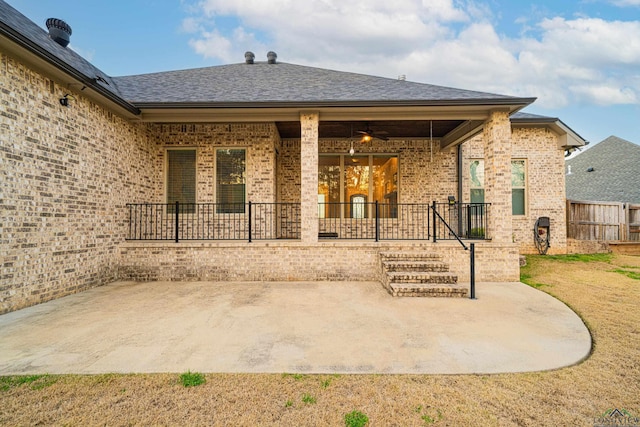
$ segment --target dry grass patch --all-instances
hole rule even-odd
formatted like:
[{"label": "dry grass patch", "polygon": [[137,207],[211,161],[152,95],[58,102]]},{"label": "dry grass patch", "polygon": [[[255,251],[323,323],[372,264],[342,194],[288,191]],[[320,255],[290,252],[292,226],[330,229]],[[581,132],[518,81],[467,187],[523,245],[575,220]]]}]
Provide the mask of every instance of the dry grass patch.
[{"label": "dry grass patch", "polygon": [[[391,425],[414,426],[440,425],[457,426],[529,426],[552,425],[594,426],[594,418],[611,408],[623,408],[638,416],[640,411],[640,281],[634,273],[640,272],[640,257],[607,255],[592,257],[528,257],[528,266],[523,269],[524,279],[568,304],[584,319],[594,338],[593,355],[579,365],[554,371],[514,374],[484,375],[296,375],[206,374],[206,382],[196,387],[183,387],[179,374],[137,375],[49,376],[28,381],[21,377],[0,377],[0,425],[254,425],[339,426],[366,421],[372,426]],[[47,384],[41,387],[33,387],[38,381]]]}]

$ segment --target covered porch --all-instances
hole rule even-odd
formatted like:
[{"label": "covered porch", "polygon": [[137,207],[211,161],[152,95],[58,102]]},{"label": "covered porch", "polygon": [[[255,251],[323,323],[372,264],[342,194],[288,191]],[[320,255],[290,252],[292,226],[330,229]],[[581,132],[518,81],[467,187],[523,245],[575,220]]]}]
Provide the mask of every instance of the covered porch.
[{"label": "covered porch", "polygon": [[[509,114],[524,105],[524,101],[511,106],[441,107],[354,107],[350,109],[323,108],[310,112],[297,109],[260,109],[247,116],[229,111],[224,114],[161,110],[142,112],[157,135],[158,168],[165,166],[168,150],[196,146],[194,200],[171,200],[159,190],[154,201],[144,200],[126,205],[126,242],[120,246],[119,278],[151,280],[383,280],[382,253],[436,253],[460,282],[470,281],[469,258],[462,240],[478,241],[478,281],[512,281],[518,278],[518,249],[511,239],[510,134]],[[464,185],[461,145],[473,137],[482,138],[485,162],[485,203],[472,203]],[[230,148],[242,154],[243,168],[232,183],[218,183],[222,149],[226,157]],[[187,119],[199,121],[188,125],[165,123]],[[363,128],[374,137],[361,143]]]}]

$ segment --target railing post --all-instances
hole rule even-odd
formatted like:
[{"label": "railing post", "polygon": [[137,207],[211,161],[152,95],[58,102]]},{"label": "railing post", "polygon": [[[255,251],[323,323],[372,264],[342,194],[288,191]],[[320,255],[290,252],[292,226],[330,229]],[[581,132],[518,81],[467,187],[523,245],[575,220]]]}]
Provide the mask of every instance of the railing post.
[{"label": "railing post", "polygon": [[470,299],[476,299],[475,294],[475,243],[470,243]]},{"label": "railing post", "polygon": [[252,241],[252,204],[250,200],[248,203],[248,216],[249,214],[248,221],[248,242],[251,243]]},{"label": "railing post", "polygon": [[377,199],[375,202],[375,242],[378,242],[379,240],[379,205]]},{"label": "railing post", "polygon": [[179,241],[179,201],[176,201],[175,204],[175,242],[178,243]]},{"label": "railing post", "polygon": [[432,216],[433,222],[432,226],[433,236],[433,243],[436,243],[437,239],[436,238],[437,229],[436,218],[436,201],[433,201],[432,204]]},{"label": "railing post", "polygon": [[132,219],[133,221],[132,214],[132,206],[131,204],[127,204],[127,205],[129,208],[129,231],[128,238],[131,239],[132,233]]}]

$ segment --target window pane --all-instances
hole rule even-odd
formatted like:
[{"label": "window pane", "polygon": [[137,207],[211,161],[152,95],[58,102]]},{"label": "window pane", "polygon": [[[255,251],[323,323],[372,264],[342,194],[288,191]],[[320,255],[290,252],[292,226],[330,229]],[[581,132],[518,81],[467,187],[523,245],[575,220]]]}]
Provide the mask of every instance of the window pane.
[{"label": "window pane", "polygon": [[[350,202],[352,201],[353,196],[362,196],[365,200],[359,199],[361,204],[364,202],[368,202],[369,186],[369,175],[370,169],[368,156],[355,156],[351,157],[345,158],[345,199]],[[345,217],[353,217],[351,210],[352,203],[347,203],[345,207]]]},{"label": "window pane", "polygon": [[175,203],[176,201],[182,203],[195,203],[196,199],[196,150],[167,150],[168,163],[167,184],[167,203]]},{"label": "window pane", "polygon": [[320,204],[318,208],[319,210],[319,217],[324,218],[332,218],[339,217],[340,209],[338,204],[332,204],[340,202],[340,156],[319,156],[318,184],[318,200]]},{"label": "window pane", "polygon": [[470,192],[470,202],[473,203],[484,203],[484,189],[471,189]]},{"label": "window pane", "polygon": [[379,208],[379,216],[385,218],[393,218],[397,217],[397,187],[398,165],[398,160],[396,156],[373,156],[373,201],[378,201],[380,205]]},{"label": "window pane", "polygon": [[484,160],[473,160],[470,165],[471,188],[484,188]]},{"label": "window pane", "polygon": [[398,167],[398,157],[394,155],[371,155],[349,156],[336,154],[319,156],[318,179],[318,212],[319,218],[345,217],[359,218],[372,216],[371,204],[376,200],[381,206],[379,213],[381,217],[397,217]]},{"label": "window pane", "polygon": [[216,192],[217,212],[222,213],[245,213],[245,149],[223,149],[216,152]]},{"label": "window pane", "polygon": [[525,215],[525,189],[512,189],[512,215]]},{"label": "window pane", "polygon": [[524,160],[515,160],[511,162],[511,175],[512,187],[517,188],[521,188],[525,187],[525,164]]}]

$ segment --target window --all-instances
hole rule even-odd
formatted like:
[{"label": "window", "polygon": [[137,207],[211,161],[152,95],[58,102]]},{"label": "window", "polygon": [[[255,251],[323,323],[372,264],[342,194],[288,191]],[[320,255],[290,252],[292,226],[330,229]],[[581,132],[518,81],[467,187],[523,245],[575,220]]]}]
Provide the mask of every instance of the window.
[{"label": "window", "polygon": [[[167,151],[167,173],[166,200],[167,204],[173,204],[178,201],[181,204],[194,204],[196,201],[196,149],[171,149]],[[192,205],[191,207],[187,209],[193,209]]]},{"label": "window", "polygon": [[512,160],[511,165],[512,200],[512,215],[525,215],[526,211],[526,192],[525,177],[526,179],[525,166],[525,160]]},{"label": "window", "polygon": [[470,203],[484,203],[484,160],[472,160],[470,167],[470,176],[471,180],[470,187]]},{"label": "window", "polygon": [[245,213],[245,208],[246,192],[245,188],[246,176],[246,149],[218,149],[216,152],[216,200],[218,213]]},{"label": "window", "polygon": [[321,155],[319,159],[318,184],[319,218],[334,218],[342,216],[346,218],[365,218],[370,216],[372,211],[371,204],[377,201],[380,205],[380,217],[397,217],[398,165],[398,158],[394,155]]},{"label": "window", "polygon": [[[525,160],[511,160],[511,167],[512,203],[512,215],[525,215],[526,211],[526,164]],[[471,203],[484,203],[484,160],[472,160],[470,166],[470,199]]]}]

